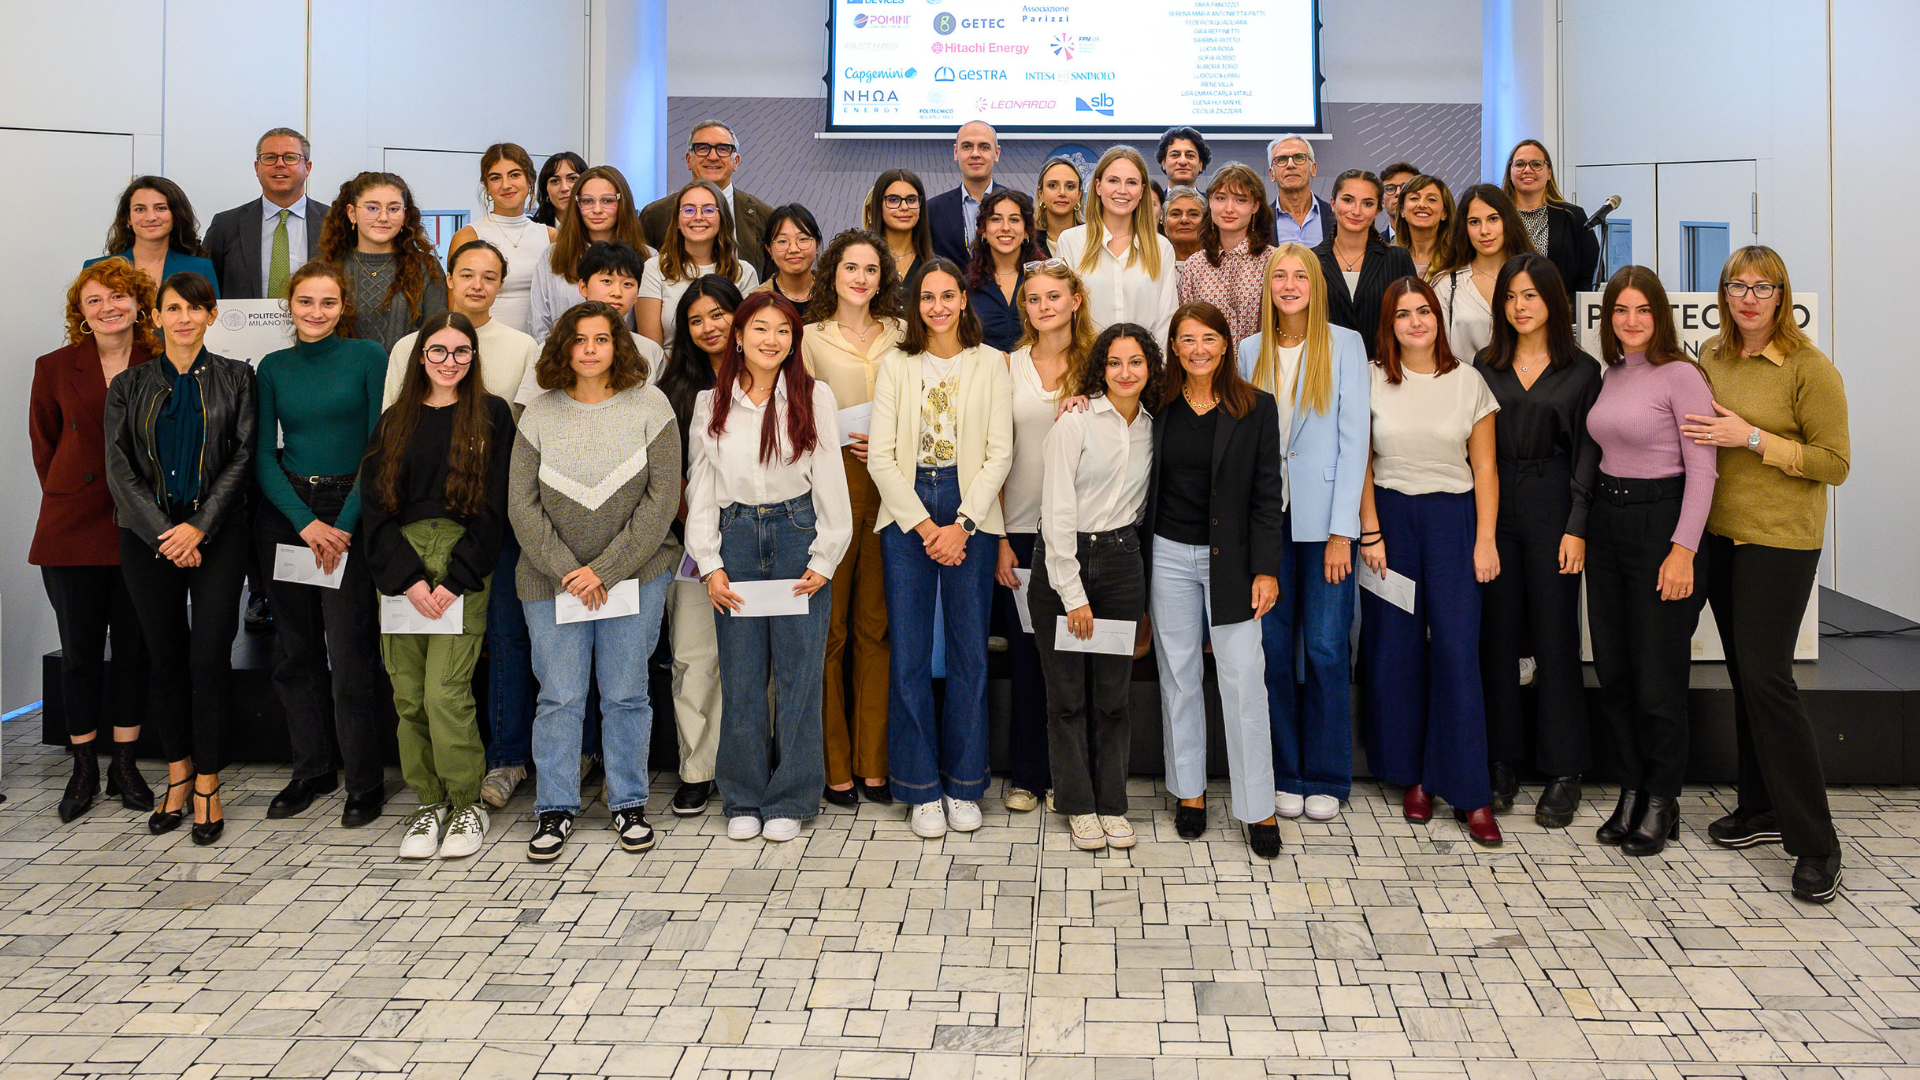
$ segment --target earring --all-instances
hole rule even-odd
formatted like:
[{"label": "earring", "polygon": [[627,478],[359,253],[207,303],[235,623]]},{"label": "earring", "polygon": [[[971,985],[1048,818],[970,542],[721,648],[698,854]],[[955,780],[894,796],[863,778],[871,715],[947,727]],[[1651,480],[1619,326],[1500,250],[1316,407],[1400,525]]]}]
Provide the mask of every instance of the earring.
[{"label": "earring", "polygon": [[83,321],[79,332],[84,336],[93,334],[93,331],[89,323]]}]

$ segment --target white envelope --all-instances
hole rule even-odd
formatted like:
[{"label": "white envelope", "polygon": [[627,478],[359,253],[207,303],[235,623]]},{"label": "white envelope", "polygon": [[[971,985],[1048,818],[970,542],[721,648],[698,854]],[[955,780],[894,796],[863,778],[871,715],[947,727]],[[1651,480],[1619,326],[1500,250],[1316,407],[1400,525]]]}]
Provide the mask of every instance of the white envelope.
[{"label": "white envelope", "polygon": [[1069,631],[1067,616],[1057,616],[1054,646],[1057,651],[1106,654],[1132,657],[1138,626],[1137,621],[1093,619],[1093,632],[1091,638],[1083,641]]},{"label": "white envelope", "polygon": [[872,402],[862,404],[839,410],[838,417],[843,447],[852,444],[851,433],[867,434],[870,430]]},{"label": "white envelope", "polygon": [[336,589],[340,588],[350,553],[343,553],[338,561],[332,574],[326,574],[317,566],[315,556],[310,548],[304,545],[276,544],[276,553],[272,579]]},{"label": "white envelope", "polygon": [[1414,612],[1416,584],[1412,580],[1390,568],[1383,575],[1375,573],[1365,561],[1357,559],[1354,567],[1358,585],[1410,614]]},{"label": "white envelope", "polygon": [[639,613],[639,581],[630,577],[607,589],[607,599],[598,610],[590,610],[569,592],[561,591],[555,596],[555,621],[557,625],[634,615]]},{"label": "white envelope", "polygon": [[690,554],[683,554],[683,558],[676,568],[674,575],[674,580],[683,581],[700,582],[700,577],[696,562]]},{"label": "white envelope", "polygon": [[1032,618],[1029,607],[1029,593],[1032,574],[1032,569],[1016,568],[1012,570],[1018,581],[1018,587],[1012,591],[1016,606],[1022,632],[1033,634]]},{"label": "white envelope", "polygon": [[457,597],[440,618],[431,620],[422,616],[406,596],[391,596],[382,594],[380,598],[380,633],[385,634],[432,634],[453,635],[463,633],[464,596]]},{"label": "white envelope", "polygon": [[794,588],[800,584],[800,579],[771,579],[751,581],[730,581],[728,587],[742,599],[741,607],[737,610],[730,610],[729,614],[740,617],[766,617],[808,614],[811,596],[793,594]]}]

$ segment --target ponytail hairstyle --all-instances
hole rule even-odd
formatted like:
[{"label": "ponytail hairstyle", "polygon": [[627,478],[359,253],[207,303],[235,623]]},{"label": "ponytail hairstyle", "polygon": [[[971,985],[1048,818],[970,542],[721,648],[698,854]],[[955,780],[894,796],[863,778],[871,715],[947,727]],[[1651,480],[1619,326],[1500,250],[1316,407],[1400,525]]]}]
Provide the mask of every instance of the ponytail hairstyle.
[{"label": "ponytail hairstyle", "polygon": [[445,280],[434,246],[424,230],[419,209],[404,179],[393,173],[365,171],[342,184],[325,217],[315,257],[343,267],[358,243],[357,228],[349,217],[349,211],[367,191],[380,186],[394,187],[400,194],[405,208],[403,223],[393,240],[395,259],[394,277],[381,304],[381,311],[389,310],[395,298],[405,297],[410,315],[421,311],[423,293],[430,281]]},{"label": "ponytail hairstyle", "polygon": [[495,439],[511,434],[494,431],[487,403],[488,395],[480,375],[481,348],[476,329],[466,315],[446,310],[428,317],[415,336],[399,396],[381,418],[369,443],[368,458],[378,453],[378,472],[372,477],[373,496],[389,514],[399,514],[407,451],[415,436],[433,386],[423,363],[428,339],[447,327],[464,334],[473,350],[473,359],[457,386],[451,437],[445,451],[448,470],[445,486],[445,503],[450,512],[472,519],[489,511],[486,488]]},{"label": "ponytail hairstyle", "polygon": [[[734,388],[751,377],[741,343],[742,332],[755,316],[770,307],[791,329],[790,346],[776,377],[777,383],[784,383],[787,402],[786,428],[791,450],[789,465],[819,446],[813,407],[814,378],[807,372],[801,349],[803,329],[800,313],[790,300],[775,290],[750,293],[734,312],[727,351],[716,374],[708,434],[717,438],[725,432]],[[776,462],[779,450],[778,388],[762,415],[759,461],[763,465]]]}]

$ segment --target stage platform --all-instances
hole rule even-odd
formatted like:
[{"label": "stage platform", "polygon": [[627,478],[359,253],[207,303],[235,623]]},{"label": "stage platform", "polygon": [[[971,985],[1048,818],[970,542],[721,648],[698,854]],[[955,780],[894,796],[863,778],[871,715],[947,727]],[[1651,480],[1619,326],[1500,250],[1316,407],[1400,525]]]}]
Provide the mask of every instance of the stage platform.
[{"label": "stage platform", "polygon": [[[1825,588],[1821,590],[1822,635],[1820,660],[1795,664],[1796,679],[1814,720],[1828,782],[1835,784],[1920,784],[1920,633],[1888,633],[1911,624],[1901,617]],[[286,761],[289,753],[283,716],[270,679],[274,636],[243,633],[235,640],[235,707],[228,734],[228,755],[235,761]],[[1688,773],[1690,783],[1721,783],[1734,779],[1736,770],[1732,689],[1723,663],[1702,662],[1692,665],[1691,690],[1692,745]],[[1132,696],[1134,731],[1131,765],[1136,774],[1160,774],[1163,766],[1157,675],[1151,655],[1134,665]],[[675,767],[677,743],[670,717],[670,680],[657,655],[651,672],[656,712],[651,765],[669,771]],[[990,710],[994,769],[1003,772],[1011,692],[1004,652],[991,654]],[[57,651],[43,659],[42,741],[56,745],[65,743],[65,711],[60,692]],[[1217,702],[1209,677],[1210,772],[1224,776],[1226,768]],[[1593,778],[1610,777],[1612,752],[1602,734],[1595,732]],[[1358,730],[1359,697],[1355,696],[1355,772],[1368,775]],[[158,742],[150,731],[143,733],[141,756],[159,758]],[[1590,698],[1597,690],[1590,664],[1586,672]],[[107,724],[122,706],[109,702]]]}]

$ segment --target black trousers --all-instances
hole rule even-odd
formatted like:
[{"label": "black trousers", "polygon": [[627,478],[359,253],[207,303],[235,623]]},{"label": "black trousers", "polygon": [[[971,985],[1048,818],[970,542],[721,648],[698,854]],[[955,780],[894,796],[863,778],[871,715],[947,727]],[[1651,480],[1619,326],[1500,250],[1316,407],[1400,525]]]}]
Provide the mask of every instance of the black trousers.
[{"label": "black trousers", "polygon": [[[276,544],[306,547],[292,523],[271,501],[263,499],[256,517],[256,537],[268,595],[274,610],[279,659],[273,677],[288,722],[293,779],[309,779],[333,772],[336,737],[348,795],[366,795],[381,787],[384,775],[381,759],[382,733],[397,730],[390,683],[378,650],[378,608],[362,537],[356,533],[349,550],[341,587],[334,589],[273,579]],[[320,520],[331,523],[337,518],[349,488],[346,484],[310,484],[303,478],[291,478],[296,491]]]},{"label": "black trousers", "polygon": [[[1130,703],[1132,656],[1059,651],[1055,646],[1059,618],[1067,612],[1046,574],[1044,541],[1033,548],[1033,577],[1029,587],[1029,603],[1046,690],[1048,739],[1057,812],[1064,814],[1126,815],[1128,804],[1126,785],[1131,740]],[[1144,568],[1137,537],[1131,527],[1117,532],[1080,535],[1078,546],[1080,579],[1094,618],[1138,622],[1145,608],[1146,588]]]},{"label": "black trousers", "polygon": [[223,765],[222,734],[231,710],[232,648],[239,621],[239,606],[249,547],[246,523],[237,516],[202,542],[200,566],[181,569],[128,529],[121,532],[122,573],[150,650],[149,710],[168,762],[191,759],[196,773],[217,773]]},{"label": "black trousers", "polygon": [[[994,593],[1004,621],[1004,632],[1008,645],[1011,691],[1008,755],[1011,785],[1040,795],[1052,787],[1045,684],[1034,636],[1022,632],[1013,592],[995,583]],[[1017,566],[1033,570],[1037,533],[1009,533],[1004,537],[1014,551]]]},{"label": "black trousers", "polygon": [[1703,546],[1709,554],[1708,595],[1721,636],[1734,695],[1739,767],[1738,806],[1748,813],[1774,811],[1789,855],[1824,857],[1838,850],[1816,738],[1793,675],[1793,651],[1817,570],[1820,552],[1743,544],[1709,533]]},{"label": "black trousers", "polygon": [[1602,476],[1589,517],[1587,575],[1590,632],[1599,687],[1599,711],[1618,753],[1623,788],[1668,798],[1677,798],[1683,785],[1689,746],[1688,701],[1692,635],[1704,604],[1708,555],[1695,552],[1693,592],[1686,599],[1663,601],[1657,586],[1660,567],[1671,550],[1684,486],[1681,476],[1645,481]]},{"label": "black trousers", "polygon": [[[145,713],[146,651],[137,613],[119,565],[98,566],[42,566],[43,585],[55,615],[61,647],[61,685],[69,738],[95,735],[105,694],[111,707],[115,727],[140,727]],[[112,645],[111,684],[108,680],[104,657],[110,634]]]},{"label": "black trousers", "polygon": [[1536,667],[1537,714],[1533,761],[1548,776],[1578,775],[1588,768],[1590,737],[1579,649],[1578,611],[1580,575],[1559,573],[1558,552],[1572,506],[1569,459],[1555,458],[1538,461],[1500,460],[1500,510],[1495,538],[1502,572],[1483,590],[1480,651],[1490,761],[1517,763],[1526,760],[1528,743],[1518,665],[1530,635]]}]

